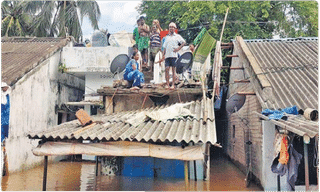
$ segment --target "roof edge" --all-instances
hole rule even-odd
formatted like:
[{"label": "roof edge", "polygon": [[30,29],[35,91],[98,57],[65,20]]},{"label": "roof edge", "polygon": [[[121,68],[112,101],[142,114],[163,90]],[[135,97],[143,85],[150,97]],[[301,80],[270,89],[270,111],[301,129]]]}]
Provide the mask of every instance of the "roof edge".
[{"label": "roof edge", "polygon": [[[46,54],[41,57],[38,61],[33,64],[33,67],[26,71],[25,71],[23,75],[18,77],[14,80],[10,82],[6,82],[12,87],[16,85],[16,84],[28,74],[32,72],[35,68],[39,67],[42,62],[49,58],[61,49],[67,45],[68,45],[68,43],[72,41],[71,38],[67,37],[68,38],[54,38],[61,40],[55,45],[57,46],[52,47]],[[16,37],[12,37],[13,40]],[[33,39],[35,38],[31,38],[29,39]],[[10,42],[12,41],[8,41],[6,42]],[[10,36],[9,38],[11,38]]]}]

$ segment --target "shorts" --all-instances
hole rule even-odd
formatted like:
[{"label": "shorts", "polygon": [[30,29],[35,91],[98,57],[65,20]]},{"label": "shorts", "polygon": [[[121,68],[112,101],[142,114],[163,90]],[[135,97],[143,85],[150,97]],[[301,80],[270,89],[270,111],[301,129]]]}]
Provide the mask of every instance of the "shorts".
[{"label": "shorts", "polygon": [[154,61],[156,54],[160,51],[160,47],[151,47],[150,50],[150,58],[153,62]]},{"label": "shorts", "polygon": [[169,66],[173,67],[176,67],[176,59],[178,58],[172,57],[168,57],[170,58],[166,58],[165,61],[165,67],[171,67]]}]

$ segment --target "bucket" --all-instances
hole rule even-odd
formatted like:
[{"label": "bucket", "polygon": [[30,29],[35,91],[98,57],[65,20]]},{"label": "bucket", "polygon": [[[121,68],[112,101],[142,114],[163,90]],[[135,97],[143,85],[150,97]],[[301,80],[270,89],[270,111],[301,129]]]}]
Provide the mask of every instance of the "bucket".
[{"label": "bucket", "polygon": [[308,108],[306,109],[305,109],[304,113],[304,117],[309,120],[316,121],[318,120],[318,111],[316,109]]}]

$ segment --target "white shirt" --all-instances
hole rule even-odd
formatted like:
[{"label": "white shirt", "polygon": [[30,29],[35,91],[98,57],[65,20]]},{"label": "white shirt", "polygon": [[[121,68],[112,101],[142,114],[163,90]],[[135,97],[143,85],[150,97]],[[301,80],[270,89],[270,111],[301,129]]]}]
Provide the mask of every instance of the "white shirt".
[{"label": "white shirt", "polygon": [[177,52],[172,51],[180,46],[177,44],[180,43],[185,43],[185,41],[179,34],[173,33],[172,35],[168,34],[166,37],[165,42],[163,47],[164,47],[166,51],[165,52],[165,58],[167,58],[171,57],[176,58],[178,57]]}]

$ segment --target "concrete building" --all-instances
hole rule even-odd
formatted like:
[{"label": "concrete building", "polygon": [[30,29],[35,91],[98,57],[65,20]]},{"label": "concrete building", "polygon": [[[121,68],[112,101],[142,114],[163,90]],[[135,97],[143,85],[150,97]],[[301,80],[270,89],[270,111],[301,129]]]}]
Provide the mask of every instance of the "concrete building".
[{"label": "concrete building", "polygon": [[74,119],[74,113],[66,108],[66,103],[73,101],[81,101],[84,93],[84,80],[69,74],[59,72],[59,66],[63,68],[61,64],[61,52],[64,47],[71,47],[73,43],[70,38],[31,38],[12,37],[1,39],[2,53],[1,65],[2,73],[2,82],[5,82],[13,88],[10,96],[11,100],[9,133],[9,137],[6,141],[6,148],[8,160],[8,168],[9,172],[29,168],[42,162],[42,158],[33,155],[31,149],[37,146],[39,140],[31,140],[27,138],[26,133],[35,130],[42,131],[63,122]]},{"label": "concrete building", "polygon": [[[244,40],[238,36],[233,42],[233,54],[232,63],[230,67],[230,78],[229,83],[228,98],[236,94],[246,95],[244,106],[233,113],[228,115],[228,124],[224,126],[226,127],[223,144],[225,152],[238,167],[245,172],[249,169],[250,151],[251,153],[251,171],[255,177],[265,190],[277,190],[277,175],[271,172],[271,165],[274,158],[274,148],[273,143],[275,139],[275,134],[280,130],[287,130],[293,139],[292,141],[293,146],[304,158],[299,166],[298,180],[297,184],[303,185],[316,184],[317,176],[317,171],[314,162],[317,155],[313,150],[317,149],[319,127],[318,120],[312,121],[302,115],[289,115],[287,120],[269,120],[267,116],[261,115],[261,111],[265,109],[282,109],[294,106],[305,111],[307,108],[318,109],[318,38],[283,39],[273,40]],[[286,184],[286,176],[281,177],[281,190],[290,190]],[[249,140],[253,143],[250,145],[246,144]],[[309,165],[305,164],[308,160]]]}]

